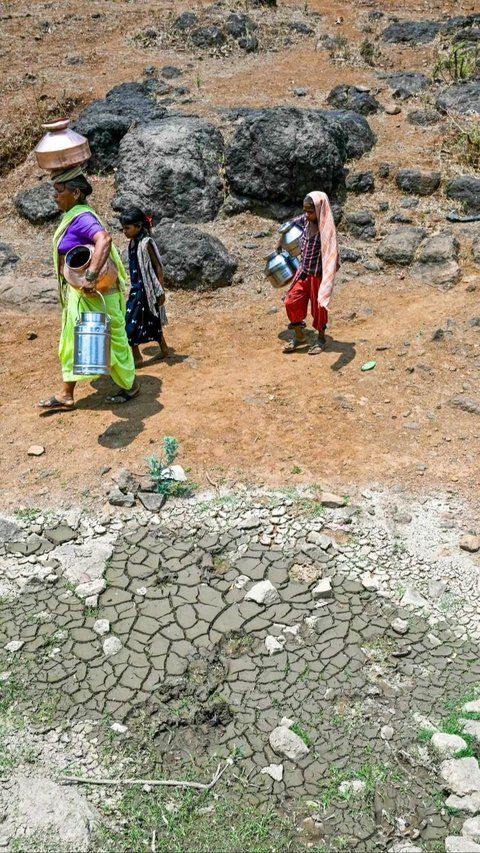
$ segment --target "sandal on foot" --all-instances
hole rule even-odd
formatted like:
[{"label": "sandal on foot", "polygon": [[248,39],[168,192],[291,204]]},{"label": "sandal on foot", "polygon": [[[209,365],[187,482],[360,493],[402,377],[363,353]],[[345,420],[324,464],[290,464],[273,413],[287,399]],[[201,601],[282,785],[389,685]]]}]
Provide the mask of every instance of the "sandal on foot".
[{"label": "sandal on foot", "polygon": [[132,390],[121,389],[116,393],[112,395],[106,397],[106,401],[111,403],[118,404],[122,404],[127,402],[135,398],[139,394],[140,390],[140,386],[138,386]]},{"label": "sandal on foot", "polygon": [[282,351],[283,353],[287,354],[295,352],[298,348],[306,346],[307,340],[298,340],[294,339],[285,345]]},{"label": "sandal on foot", "polygon": [[326,349],[326,342],[318,342],[311,346],[308,350],[308,354],[311,355],[315,355],[319,354]]},{"label": "sandal on foot", "polygon": [[75,404],[73,400],[67,403],[59,399],[54,395],[49,398],[39,401],[38,406],[43,409],[51,411],[56,410],[63,410],[70,411],[75,408]]}]

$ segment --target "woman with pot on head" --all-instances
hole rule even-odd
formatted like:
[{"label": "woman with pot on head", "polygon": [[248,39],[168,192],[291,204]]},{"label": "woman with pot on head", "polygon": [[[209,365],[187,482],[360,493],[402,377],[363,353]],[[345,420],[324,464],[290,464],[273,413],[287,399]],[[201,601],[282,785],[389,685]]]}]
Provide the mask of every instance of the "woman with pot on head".
[{"label": "woman with pot on head", "polygon": [[[74,391],[77,380],[93,381],[97,376],[78,376],[73,373],[74,361],[74,328],[80,310],[96,312],[105,310],[100,295],[95,292],[99,273],[109,258],[113,261],[118,273],[118,281],[103,294],[111,325],[111,360],[110,375],[118,387],[118,391],[106,399],[113,403],[123,403],[135,397],[140,390],[135,378],[135,368],[131,349],[128,344],[125,325],[125,290],[127,277],[118,252],[108,232],[86,200],[93,190],[79,165],[52,173],[55,201],[64,215],[53,237],[53,259],[59,285],[60,300],[63,308],[62,331],[59,346],[59,358],[62,366],[63,386],[61,391],[39,403],[40,408],[47,410],[70,410],[74,408]],[[64,276],[65,256],[73,248],[82,245],[92,246],[93,251],[82,289],[77,288],[68,284]]]},{"label": "woman with pot on head", "polygon": [[[317,333],[317,342],[307,350],[312,356],[320,353],[326,346],[325,332],[328,319],[328,306],[333,288],[335,275],[340,265],[336,229],[328,197],[324,192],[312,191],[305,197],[303,204],[304,214],[291,220],[302,229],[300,266],[285,297],[285,306],[289,322],[289,328],[293,329],[294,337],[283,349],[283,353],[292,353],[298,348],[307,344],[307,340],[304,329],[309,303],[313,319],[313,326]],[[277,248],[282,249],[282,238],[280,238]]]}]

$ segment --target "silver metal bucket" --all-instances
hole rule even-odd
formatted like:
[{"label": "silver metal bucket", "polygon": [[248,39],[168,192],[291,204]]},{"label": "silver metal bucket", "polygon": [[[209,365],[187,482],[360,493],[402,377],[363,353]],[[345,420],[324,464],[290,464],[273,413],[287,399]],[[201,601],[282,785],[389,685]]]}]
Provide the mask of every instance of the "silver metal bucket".
[{"label": "silver metal bucket", "polygon": [[82,312],[75,325],[74,334],[74,358],[73,373],[77,375],[110,375],[111,345],[111,328],[110,319],[106,311],[106,305],[103,295],[97,292],[102,300],[105,312],[88,311]]},{"label": "silver metal bucket", "polygon": [[267,278],[274,288],[280,288],[285,286],[290,283],[293,278],[294,274],[291,267],[288,262],[287,256],[281,252],[273,252],[266,256],[266,266],[264,271]]},{"label": "silver metal bucket", "polygon": [[284,251],[288,252],[291,256],[296,257],[301,256],[301,240],[303,232],[295,223],[289,221],[281,226],[278,231],[281,235],[281,244]]}]

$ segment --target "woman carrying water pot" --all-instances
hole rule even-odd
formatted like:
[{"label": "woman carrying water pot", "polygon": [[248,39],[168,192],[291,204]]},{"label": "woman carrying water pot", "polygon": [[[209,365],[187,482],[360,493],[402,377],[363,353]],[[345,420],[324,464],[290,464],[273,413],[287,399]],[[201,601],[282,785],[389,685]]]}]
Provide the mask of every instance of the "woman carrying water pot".
[{"label": "woman carrying water pot", "polygon": [[[73,373],[74,359],[74,330],[79,310],[96,312],[106,310],[111,323],[111,377],[118,387],[118,391],[106,399],[113,403],[123,403],[135,397],[140,391],[135,378],[135,368],[131,349],[128,344],[125,325],[125,292],[127,277],[118,252],[112,242],[112,238],[94,211],[86,202],[93,189],[79,165],[52,172],[55,201],[64,215],[53,237],[53,260],[59,286],[59,293],[63,311],[61,336],[59,346],[59,358],[61,363],[63,378],[63,390],[39,402],[40,408],[47,410],[72,410],[74,406],[74,390],[78,380],[93,381],[97,376],[78,376]],[[79,245],[91,246],[93,251],[81,290],[67,283],[64,275],[65,257],[68,252]],[[105,305],[96,291],[97,280],[100,272],[109,258],[117,268],[118,280],[103,294]]]},{"label": "woman carrying water pot", "polygon": [[[284,347],[283,353],[291,353],[308,343],[305,333],[305,321],[309,303],[313,319],[313,326],[317,332],[317,341],[307,352],[313,356],[323,351],[326,345],[325,331],[328,319],[328,306],[333,288],[335,275],[340,265],[336,230],[330,205],[327,195],[323,192],[313,191],[306,196],[303,203],[304,214],[294,218],[292,222],[302,229],[301,246],[301,263],[285,298],[285,305],[290,327],[294,333],[293,340]],[[277,244],[278,251],[282,248],[282,237]]]}]

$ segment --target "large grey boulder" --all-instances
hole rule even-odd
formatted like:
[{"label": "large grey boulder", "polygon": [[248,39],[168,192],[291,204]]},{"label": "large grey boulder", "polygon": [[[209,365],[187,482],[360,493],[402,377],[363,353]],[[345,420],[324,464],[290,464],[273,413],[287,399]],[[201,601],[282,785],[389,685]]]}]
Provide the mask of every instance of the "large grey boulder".
[{"label": "large grey boulder", "polygon": [[396,178],[396,183],[399,189],[410,194],[414,194],[422,196],[427,196],[433,194],[440,187],[441,175],[438,171],[423,172],[418,169],[413,169],[403,168],[398,171]]},{"label": "large grey boulder", "polygon": [[335,86],[330,92],[327,98],[327,103],[334,107],[339,109],[350,110],[365,115],[374,114],[382,109],[380,103],[369,93],[350,85],[344,84]]},{"label": "large grey boulder", "polygon": [[393,231],[381,241],[377,249],[377,254],[385,263],[404,266],[409,264],[413,259],[415,252],[426,233],[424,229],[419,227],[404,227]]},{"label": "large grey boulder", "polygon": [[480,214],[480,178],[468,175],[460,175],[453,178],[448,184],[446,188],[446,193],[447,197],[461,203],[466,213]]},{"label": "large grey boulder", "polygon": [[337,134],[319,112],[289,108],[279,107],[260,111],[245,117],[227,146],[225,157],[225,173],[231,192],[249,199],[252,209],[261,209],[262,204],[274,202],[290,205],[300,205],[307,193],[313,189],[321,190],[334,197],[344,190],[344,160],[339,145],[339,138],[344,135],[338,126]]},{"label": "large grey boulder", "polygon": [[0,275],[4,275],[12,270],[18,262],[20,258],[8,244],[2,242],[0,245]]},{"label": "large grey boulder", "polygon": [[107,172],[116,165],[120,142],[134,122],[142,124],[161,119],[167,111],[155,101],[155,80],[141,83],[125,83],[111,89],[103,99],[96,101],[83,110],[74,126],[75,130],[88,138],[92,154],[89,166],[95,171]]},{"label": "large grey boulder", "polygon": [[430,237],[421,245],[411,270],[412,276],[423,283],[447,289],[453,286],[460,276],[460,268],[457,262],[459,251],[459,241],[450,233],[445,232]]},{"label": "large grey boulder", "polygon": [[436,99],[436,104],[437,108],[444,112],[449,111],[453,111],[463,114],[480,114],[480,80],[474,80],[467,82],[454,84],[440,92]]},{"label": "large grey boulder", "polygon": [[158,219],[171,218],[189,222],[208,221],[215,218],[223,200],[223,189],[220,172],[223,161],[223,139],[219,131],[209,122],[196,116],[169,116],[164,119],[131,129],[123,139],[120,145],[117,177],[116,182],[117,191],[113,200],[114,209],[121,210],[133,205],[149,212]]},{"label": "large grey boulder", "polygon": [[440,31],[441,27],[440,23],[432,20],[422,20],[418,21],[401,21],[392,23],[381,33],[381,37],[384,42],[393,43],[420,44],[428,43],[434,40]]},{"label": "large grey boulder", "polygon": [[478,761],[472,757],[464,757],[464,758],[445,760],[441,765],[440,770],[440,774],[448,790],[459,796],[465,796],[480,793],[480,772]]},{"label": "large grey boulder", "polygon": [[14,203],[19,214],[33,224],[42,224],[55,219],[60,215],[60,211],[54,200],[53,184],[49,181],[45,181],[35,187],[22,190],[15,196]]},{"label": "large grey boulder", "polygon": [[10,273],[5,275],[0,278],[0,304],[12,306],[27,310],[36,307],[48,308],[58,305],[58,286],[54,278],[40,278],[28,279]]},{"label": "large grey boulder", "polygon": [[238,263],[228,252],[220,240],[193,227],[174,222],[167,222],[155,227],[153,234],[161,252],[166,285],[170,287],[188,290],[211,290],[230,285]]}]

